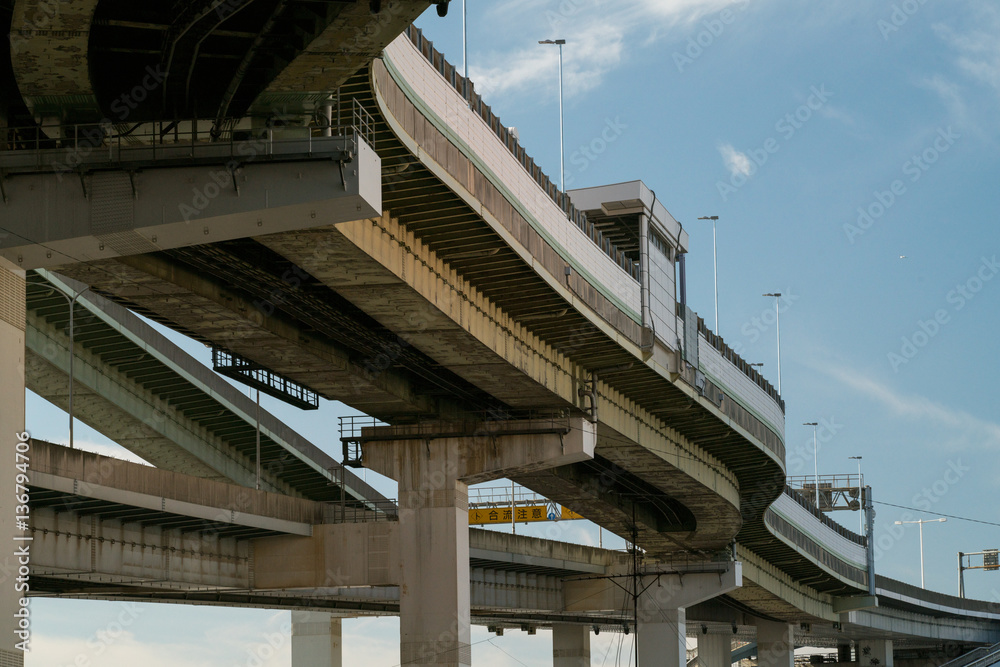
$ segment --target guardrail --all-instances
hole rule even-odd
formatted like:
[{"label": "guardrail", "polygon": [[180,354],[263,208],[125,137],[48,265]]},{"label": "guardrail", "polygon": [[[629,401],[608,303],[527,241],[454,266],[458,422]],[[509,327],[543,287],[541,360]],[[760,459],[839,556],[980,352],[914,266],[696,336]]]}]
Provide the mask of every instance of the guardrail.
[{"label": "guardrail", "polygon": [[[703,318],[697,316],[698,331],[703,335],[708,343],[722,354],[725,359],[731,363],[744,374],[753,381],[774,400],[778,403],[784,414],[785,408],[785,403],[775,388],[752,366],[727,345],[722,337],[709,329],[706,325]],[[678,303],[678,308],[682,307]],[[682,317],[684,313],[679,313]]]},{"label": "guardrail", "polygon": [[515,133],[505,126],[476,92],[472,81],[462,76],[456,67],[447,61],[442,53],[435,49],[432,41],[425,39],[421,30],[411,25],[404,33],[438,73],[468,102],[469,108],[485,122],[552,201],[563,210],[569,220],[578,227],[636,281],[640,280],[639,262],[620,249],[587,219],[585,214],[572,204],[569,196],[558,188],[521,146]]},{"label": "guardrail", "polygon": [[942,667],[989,667],[1000,662],[1000,643],[987,647],[980,647],[941,666]]},{"label": "guardrail", "polygon": [[282,119],[265,120],[263,127],[242,129],[233,124],[220,136],[212,136],[211,123],[203,119],[141,123],[131,127],[97,123],[0,128],[0,169],[7,171],[55,170],[73,172],[85,167],[171,160],[193,161],[226,159],[239,163],[282,156],[323,154],[331,152],[356,151],[358,140],[373,146],[375,129],[371,114],[353,97],[346,108],[336,111],[336,118],[347,117],[347,124],[298,126],[285,124]]}]

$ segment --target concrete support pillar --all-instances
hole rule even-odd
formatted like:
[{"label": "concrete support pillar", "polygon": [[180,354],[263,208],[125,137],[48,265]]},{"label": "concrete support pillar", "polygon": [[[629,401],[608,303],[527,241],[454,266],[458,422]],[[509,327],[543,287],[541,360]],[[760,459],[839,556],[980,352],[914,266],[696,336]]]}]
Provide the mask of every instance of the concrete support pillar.
[{"label": "concrete support pillar", "polygon": [[398,480],[402,583],[400,587],[400,636],[401,665],[438,665],[455,667],[471,665],[471,634],[468,508],[468,486],[457,478],[457,461],[464,451],[457,440],[443,439],[429,442],[415,441],[400,447],[402,474]]},{"label": "concrete support pillar", "polygon": [[890,640],[873,640],[863,640],[858,643],[859,663],[860,667],[893,667],[893,642]]},{"label": "concrete support pillar", "polygon": [[590,656],[590,627],[582,625],[564,624],[553,624],[553,667],[590,667],[591,663]]},{"label": "concrete support pillar", "polygon": [[[26,440],[24,411],[25,315],[25,273],[0,258],[0,453],[5,463],[0,472],[0,495],[9,511],[0,513],[0,665],[7,667],[19,667],[23,665],[25,649],[30,649],[30,614],[27,628],[19,627],[20,600],[27,597],[27,592],[21,593],[14,588],[19,584],[31,584],[18,573],[21,558],[30,561],[30,541],[18,541],[18,537],[31,537],[29,532],[17,528],[12,500],[15,495],[16,456],[19,444]],[[20,548],[28,549],[29,557],[19,557],[14,551]],[[24,452],[30,466],[31,452]],[[17,631],[27,632],[19,638]],[[27,644],[17,645],[27,639]],[[30,480],[30,467],[27,471]]]},{"label": "concrete support pillar", "polygon": [[[738,562],[711,564],[720,569],[712,571],[694,569],[643,575],[641,590],[646,591],[639,597],[637,630],[638,634],[637,665],[662,665],[666,667],[686,667],[686,608],[729,592],[742,585],[742,565]],[[707,667],[729,667],[731,636],[725,635],[725,658],[717,658]],[[656,571],[656,565],[649,565],[649,569]]]},{"label": "concrete support pillar", "polygon": [[639,619],[637,626],[637,665],[658,665],[662,667],[685,667],[687,663],[686,642],[686,611],[682,608],[662,608],[645,598],[640,598]]},{"label": "concrete support pillar", "polygon": [[786,623],[758,619],[756,623],[757,637],[758,667],[794,667],[794,625]]},{"label": "concrete support pillar", "polygon": [[699,667],[731,667],[732,634],[700,634],[697,639],[698,645],[698,661]]},{"label": "concrete support pillar", "polygon": [[291,638],[292,667],[342,667],[342,620],[326,612],[292,611],[291,616],[292,623]]},{"label": "concrete support pillar", "polygon": [[375,427],[364,430],[363,461],[366,466],[399,482],[399,533],[401,557],[400,610],[400,665],[436,665],[452,667],[471,666],[469,533],[468,526],[468,484],[504,477],[517,472],[561,465],[592,459],[597,436],[593,425],[581,419],[567,420],[523,420],[482,424],[421,424],[415,427]]}]

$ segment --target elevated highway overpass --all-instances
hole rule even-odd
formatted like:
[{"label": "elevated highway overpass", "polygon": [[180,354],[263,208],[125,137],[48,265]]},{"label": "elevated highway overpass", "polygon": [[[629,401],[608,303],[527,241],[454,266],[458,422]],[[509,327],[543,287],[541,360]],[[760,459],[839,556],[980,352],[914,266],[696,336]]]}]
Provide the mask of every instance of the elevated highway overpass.
[{"label": "elevated highway overpass", "polygon": [[[59,316],[26,306],[23,270],[52,267],[109,299],[332,400],[340,400],[392,426],[361,433],[362,461],[401,482],[400,530],[454,572],[447,597],[423,593],[400,600],[406,663],[447,635],[448,664],[467,664],[467,625],[449,635],[450,618],[469,619],[465,493],[468,482],[509,476],[639,545],[645,551],[644,575],[707,563],[741,562],[743,586],[715,593],[778,628],[771,657],[787,659],[791,623],[888,640],[908,634],[894,619],[912,610],[914,636],[987,642],[993,617],[874,577],[861,556],[863,543],[784,490],[784,406],[781,396],[685,305],[682,260],[688,236],[650,189],[638,182],[561,194],[453,67],[414,28],[390,42],[421,4],[395,2],[374,15],[359,13],[364,3],[330,3],[329,13],[370,22],[374,53],[359,51],[339,69],[315,66],[331,54],[304,43],[285,70],[252,67],[264,52],[254,39],[240,64],[256,72],[257,86],[241,91],[246,71],[206,110],[185,104],[195,88],[168,84],[159,103],[130,116],[131,124],[102,123],[112,105],[81,72],[53,83],[47,103],[41,77],[14,54],[5,84],[25,106],[6,115],[35,126],[7,130],[0,163],[4,317],[4,386],[13,407],[26,378],[58,402],[53,373],[59,354],[44,362],[23,353],[26,337],[44,345],[46,321]],[[125,442],[158,464],[208,478],[248,483],[246,429],[228,445],[189,436],[177,449],[163,443],[195,429],[183,414],[170,430]],[[680,594],[641,611],[640,651],[679,657],[686,605]],[[277,474],[263,482],[276,492],[308,498],[330,480],[313,452],[275,442],[318,487]],[[62,37],[29,30],[27,49],[53,55]],[[117,365],[82,338],[77,348],[96,372]],[[275,31],[296,3],[277,3],[260,28]],[[414,547],[400,556],[418,581],[428,560]],[[182,64],[193,45],[164,28]],[[109,400],[103,396],[81,414],[97,421]],[[194,13],[187,31],[219,31]],[[23,430],[15,409],[3,417],[9,432]],[[108,27],[148,31],[120,15]],[[567,420],[564,433],[537,427],[548,420]],[[82,11],[74,20],[99,28],[95,15]],[[126,11],[115,3],[93,3],[95,10]],[[329,40],[347,30],[331,18]],[[440,604],[438,615],[416,612]],[[428,546],[428,533],[446,537]],[[188,110],[202,121],[180,120]]]}]

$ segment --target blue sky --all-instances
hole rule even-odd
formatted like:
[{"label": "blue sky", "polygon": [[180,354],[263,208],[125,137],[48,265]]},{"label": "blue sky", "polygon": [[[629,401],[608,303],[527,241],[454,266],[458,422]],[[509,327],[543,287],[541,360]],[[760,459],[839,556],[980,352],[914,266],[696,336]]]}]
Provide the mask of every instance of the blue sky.
[{"label": "blue sky", "polygon": [[[522,143],[555,181],[559,172],[556,49],[536,41],[564,37],[566,175],[571,188],[642,179],[690,233],[689,302],[714,329],[711,225],[696,218],[718,214],[719,333],[776,383],[774,302],[761,294],[782,291],[781,335],[782,389],[786,404],[789,474],[812,474],[812,430],[801,423],[821,420],[820,474],[856,472],[851,456],[860,455],[876,500],[922,511],[877,505],[878,572],[918,585],[920,577],[916,526],[895,527],[893,521],[936,517],[926,510],[998,523],[996,503],[1000,489],[1000,395],[993,386],[998,369],[992,345],[1000,328],[1000,234],[997,230],[1000,119],[1000,13],[993,2],[978,0],[836,3],[745,0],[514,0],[502,3],[469,2],[469,63],[472,77],[505,124],[518,127]],[[191,654],[190,665],[247,665],[246,646],[278,631],[288,615],[268,611],[195,609],[165,605],[147,607],[111,649],[160,667],[165,625]],[[126,609],[113,603],[36,601],[39,652],[29,657],[28,665],[66,664]],[[952,519],[924,527],[927,588],[956,593],[956,553],[1000,546],[1000,527]],[[549,636],[514,633],[475,646],[477,665],[549,664]],[[348,621],[347,655],[372,665],[394,665],[396,620]],[[460,0],[443,20],[430,11],[417,23],[454,64],[461,64]],[[332,453],[339,449],[329,435],[336,405],[311,414],[275,407],[276,413]],[[29,425],[39,437],[64,438],[58,410],[30,404]],[[972,572],[965,583],[970,597],[1000,597],[1000,573]],[[565,536],[596,542],[596,533],[578,524],[567,525]],[[601,664],[608,641],[603,634],[594,643],[595,664]],[[265,665],[288,665],[285,645]],[[835,517],[856,529],[856,513]],[[241,638],[230,646],[218,637]]]}]

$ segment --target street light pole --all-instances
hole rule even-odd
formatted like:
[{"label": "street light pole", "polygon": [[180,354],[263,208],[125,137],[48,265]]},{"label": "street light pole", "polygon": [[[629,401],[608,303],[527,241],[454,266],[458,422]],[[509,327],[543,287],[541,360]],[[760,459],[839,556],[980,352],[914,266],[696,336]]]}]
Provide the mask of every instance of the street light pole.
[{"label": "street light pole", "polygon": [[779,300],[782,295],[781,293],[768,293],[762,295],[765,297],[775,297],[776,325],[777,357],[777,388],[779,396],[781,395],[781,376],[780,353],[780,317]]},{"label": "street light pole", "polygon": [[463,58],[463,75],[467,86],[468,76],[468,66],[467,43],[467,23],[466,0],[462,0],[462,36]]},{"label": "street light pole", "polygon": [[818,422],[809,422],[802,425],[813,426],[814,456],[814,474],[815,496],[815,503],[818,511],[820,508],[818,475],[818,451],[816,429]]},{"label": "street light pole", "polygon": [[69,315],[69,369],[68,376],[69,380],[68,401],[69,435],[69,448],[74,449],[74,412],[73,407],[74,385],[75,351],[75,340],[74,317],[76,301],[90,289],[89,285],[72,297],[61,289],[50,283],[52,292],[60,295],[67,300]]},{"label": "street light pole", "polygon": [[863,512],[864,501],[863,497],[864,493],[864,487],[861,466],[862,456],[850,456],[849,460],[858,460],[859,491],[859,502],[861,503],[862,509],[860,513],[860,517],[859,534],[864,534],[864,510]]},{"label": "street light pole", "polygon": [[929,520],[903,521],[895,521],[895,525],[912,524],[918,524],[919,528],[920,557],[921,579],[921,589],[925,588],[924,569],[923,542],[923,535],[922,528],[924,523],[942,522],[946,522],[946,517],[941,517],[941,518]]},{"label": "street light pole", "polygon": [[711,220],[713,224],[713,255],[714,277],[715,299],[715,333],[719,335],[718,292],[718,288],[717,235],[716,224],[719,216],[705,216],[697,218],[700,220]]},{"label": "street light pole", "polygon": [[543,40],[538,42],[539,44],[554,45],[558,46],[559,60],[559,115],[560,149],[560,190],[565,193],[564,158],[564,125],[563,102],[563,46],[567,42],[564,38],[554,40]]}]

